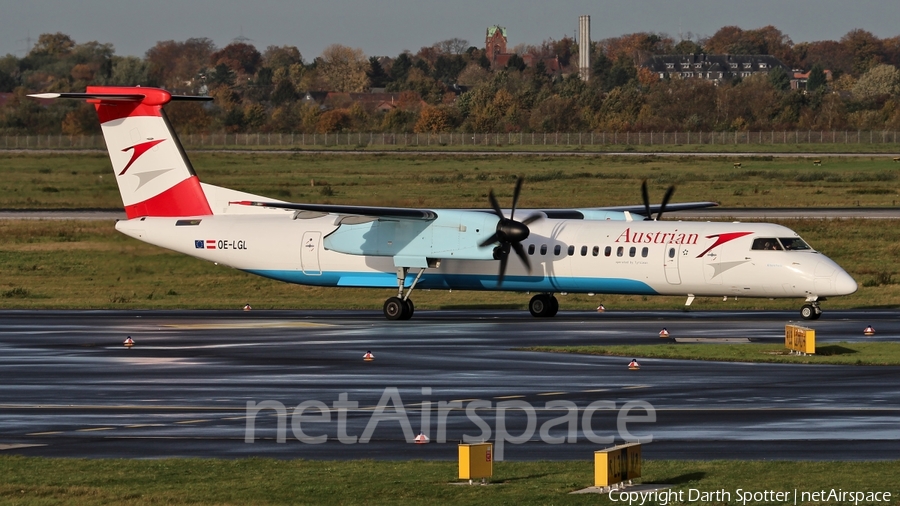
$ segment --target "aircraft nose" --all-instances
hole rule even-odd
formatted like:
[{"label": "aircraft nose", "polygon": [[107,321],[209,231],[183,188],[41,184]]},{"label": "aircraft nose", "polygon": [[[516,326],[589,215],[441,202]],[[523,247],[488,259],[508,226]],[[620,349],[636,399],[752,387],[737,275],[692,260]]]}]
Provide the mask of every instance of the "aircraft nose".
[{"label": "aircraft nose", "polygon": [[842,269],[838,269],[838,272],[835,277],[833,282],[834,290],[837,295],[848,295],[856,292],[858,288],[858,284],[847,272]]}]

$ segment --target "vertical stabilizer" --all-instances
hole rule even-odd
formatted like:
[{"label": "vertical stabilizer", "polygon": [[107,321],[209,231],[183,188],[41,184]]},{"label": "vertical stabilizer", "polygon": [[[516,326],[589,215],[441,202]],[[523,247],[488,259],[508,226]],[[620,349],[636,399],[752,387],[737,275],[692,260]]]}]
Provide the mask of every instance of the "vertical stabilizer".
[{"label": "vertical stabilizer", "polygon": [[43,98],[76,98],[85,99],[94,105],[101,123],[102,130],[128,219],[146,216],[172,217],[210,215],[212,211],[198,179],[182,147],[163,110],[163,106],[172,100],[209,100],[209,97],[186,97],[174,96],[164,90],[153,88],[92,86],[84,93],[61,93],[34,95]]}]

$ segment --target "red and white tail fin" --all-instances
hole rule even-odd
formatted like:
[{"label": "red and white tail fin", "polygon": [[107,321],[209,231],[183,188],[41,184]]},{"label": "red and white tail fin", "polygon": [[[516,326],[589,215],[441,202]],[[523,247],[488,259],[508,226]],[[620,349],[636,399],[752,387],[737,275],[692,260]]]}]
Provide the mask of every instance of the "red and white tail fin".
[{"label": "red and white tail fin", "polygon": [[128,219],[147,216],[172,217],[213,215],[198,178],[163,110],[163,106],[172,100],[210,100],[210,97],[194,97],[174,96],[164,90],[153,88],[92,86],[84,93],[52,93],[31,95],[40,98],[67,98],[84,99],[95,105]]}]

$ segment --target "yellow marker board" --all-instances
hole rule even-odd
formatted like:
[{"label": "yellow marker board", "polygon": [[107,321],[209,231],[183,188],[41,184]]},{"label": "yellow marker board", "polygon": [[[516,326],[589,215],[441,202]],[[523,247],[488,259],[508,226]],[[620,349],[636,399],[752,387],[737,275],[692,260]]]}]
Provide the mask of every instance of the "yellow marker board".
[{"label": "yellow marker board", "polygon": [[785,325],[785,347],[793,351],[809,354],[815,354],[815,331],[809,328],[793,325]]},{"label": "yellow marker board", "polygon": [[475,444],[459,444],[459,479],[467,479],[490,478],[492,474],[493,448],[492,443],[479,443]]},{"label": "yellow marker board", "polygon": [[607,487],[628,480],[632,480],[640,477],[642,461],[640,443],[629,443],[595,452],[595,487]]}]

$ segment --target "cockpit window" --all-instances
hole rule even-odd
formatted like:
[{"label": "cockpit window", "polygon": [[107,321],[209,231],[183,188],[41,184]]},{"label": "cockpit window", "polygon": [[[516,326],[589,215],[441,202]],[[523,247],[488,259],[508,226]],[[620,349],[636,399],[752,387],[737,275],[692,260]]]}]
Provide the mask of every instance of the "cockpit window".
[{"label": "cockpit window", "polygon": [[782,250],[782,247],[777,238],[758,238],[753,241],[751,250]]},{"label": "cockpit window", "polygon": [[801,250],[811,250],[811,247],[804,241],[798,237],[791,238],[780,238],[781,244],[783,244],[785,250],[790,250],[794,251]]}]

